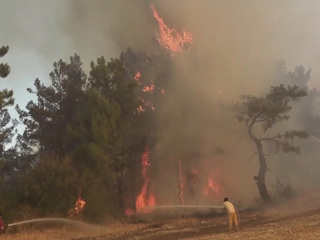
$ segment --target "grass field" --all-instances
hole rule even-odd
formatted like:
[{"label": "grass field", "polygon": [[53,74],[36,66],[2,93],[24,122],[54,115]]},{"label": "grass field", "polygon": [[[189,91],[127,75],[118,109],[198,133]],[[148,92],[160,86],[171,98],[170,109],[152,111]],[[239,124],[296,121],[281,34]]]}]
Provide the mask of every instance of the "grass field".
[{"label": "grass field", "polygon": [[11,240],[15,239],[28,240],[68,240],[72,239],[77,240],[158,240],[214,240],[224,240],[231,239],[236,240],[259,239],[286,240],[299,239],[316,240],[320,239],[320,194],[315,193],[307,198],[298,198],[293,201],[284,204],[261,209],[240,211],[240,220],[241,226],[239,231],[228,232],[227,219],[225,214],[192,217],[159,219],[154,218],[150,218],[146,221],[138,223],[114,223],[101,226],[86,224],[78,222],[75,224],[64,224],[60,226],[40,226],[35,225],[12,229],[0,237],[1,240]]}]

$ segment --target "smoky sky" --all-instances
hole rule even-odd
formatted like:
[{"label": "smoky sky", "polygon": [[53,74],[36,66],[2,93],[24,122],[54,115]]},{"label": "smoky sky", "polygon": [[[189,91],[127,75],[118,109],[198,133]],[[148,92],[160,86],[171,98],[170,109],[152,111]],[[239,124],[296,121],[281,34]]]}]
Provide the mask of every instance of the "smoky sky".
[{"label": "smoky sky", "polygon": [[[129,47],[136,51],[153,52],[157,46],[156,37],[158,26],[149,4],[153,3],[156,9],[167,25],[180,31],[184,29],[192,34],[194,41],[191,49],[174,58],[175,71],[172,80],[173,91],[168,91],[168,96],[157,121],[161,134],[153,153],[154,159],[164,159],[162,165],[157,162],[158,170],[154,174],[161,179],[164,170],[170,165],[174,174],[174,165],[178,156],[184,159],[183,152],[198,152],[201,156],[202,162],[214,169],[218,165],[224,175],[223,182],[227,189],[225,193],[238,199],[253,198],[258,194],[252,177],[257,173],[257,159],[251,157],[255,147],[249,141],[244,128],[237,123],[229,107],[242,94],[260,95],[266,93],[274,82],[274,63],[282,59],[290,70],[299,64],[311,69],[311,77],[308,88],[320,87],[318,79],[320,75],[318,68],[320,61],[320,32],[318,27],[320,3],[316,1],[259,1],[207,0],[189,1],[185,0],[167,1],[148,1],[144,0],[108,1],[91,0],[83,1],[56,1],[50,0],[44,1],[0,0],[0,41],[1,45],[10,45],[10,51],[1,61],[10,64],[13,72],[6,78],[2,80],[3,88],[14,89],[16,102],[23,107],[31,97],[25,89],[32,86],[36,77],[49,84],[48,74],[52,69],[53,62],[62,59],[66,61],[75,53],[79,54],[84,64],[84,69],[88,72],[89,62],[101,56],[116,57]],[[295,156],[296,165],[290,165],[293,175],[287,174],[284,179],[297,183],[300,175],[293,166],[301,166],[300,157]],[[169,178],[162,181],[171,185],[175,177]],[[315,159],[305,167],[318,166]],[[279,169],[284,172],[287,165],[283,165]],[[313,155],[302,157],[316,159]],[[160,180],[154,184],[162,185]],[[170,112],[171,118],[165,118]],[[160,191],[165,194],[166,189]]]}]

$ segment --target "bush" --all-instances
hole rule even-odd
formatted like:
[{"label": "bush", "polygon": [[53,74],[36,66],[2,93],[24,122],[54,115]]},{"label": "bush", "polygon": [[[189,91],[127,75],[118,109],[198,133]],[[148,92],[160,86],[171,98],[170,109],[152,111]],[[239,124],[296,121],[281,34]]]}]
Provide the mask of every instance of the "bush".
[{"label": "bush", "polygon": [[273,200],[277,202],[281,201],[279,202],[290,200],[295,198],[296,196],[296,194],[294,190],[291,186],[290,184],[286,185],[279,180],[279,178],[277,178],[276,183],[272,185],[272,190],[270,195],[271,195]]},{"label": "bush", "polygon": [[119,218],[122,212],[117,203],[116,195],[109,190],[102,182],[96,181],[89,187],[84,191],[84,200],[87,202],[82,213],[84,218],[92,222],[100,223],[109,221],[115,218]]}]

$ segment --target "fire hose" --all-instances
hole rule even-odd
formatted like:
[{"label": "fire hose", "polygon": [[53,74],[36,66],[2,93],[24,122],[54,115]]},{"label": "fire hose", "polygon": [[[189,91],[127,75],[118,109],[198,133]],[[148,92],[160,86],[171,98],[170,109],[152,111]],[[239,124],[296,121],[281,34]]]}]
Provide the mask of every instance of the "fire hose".
[{"label": "fire hose", "polygon": [[73,220],[62,218],[37,218],[35,219],[27,220],[13,223],[7,224],[5,230],[6,228],[5,233],[7,233],[8,228],[15,226],[31,223],[42,222],[60,222],[72,224],[87,224],[85,223]]}]

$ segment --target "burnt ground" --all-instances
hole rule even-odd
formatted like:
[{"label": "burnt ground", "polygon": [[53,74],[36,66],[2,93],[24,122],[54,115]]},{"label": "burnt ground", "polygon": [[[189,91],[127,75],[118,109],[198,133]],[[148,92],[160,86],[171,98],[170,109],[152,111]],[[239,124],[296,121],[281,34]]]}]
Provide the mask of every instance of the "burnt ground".
[{"label": "burnt ground", "polygon": [[101,236],[81,238],[76,240],[176,240],[180,239],[189,240],[204,240],[213,239],[217,240],[232,239],[300,239],[320,239],[320,197],[307,200],[297,200],[287,203],[281,205],[273,206],[257,210],[246,210],[240,212],[240,230],[229,232],[227,224],[227,216],[223,213],[218,213],[204,215],[198,214],[198,216],[188,216],[176,218],[158,219],[163,217],[148,216],[148,218],[138,223],[130,223],[131,227],[127,228],[125,223],[122,230],[114,231],[110,230],[110,233]]}]

